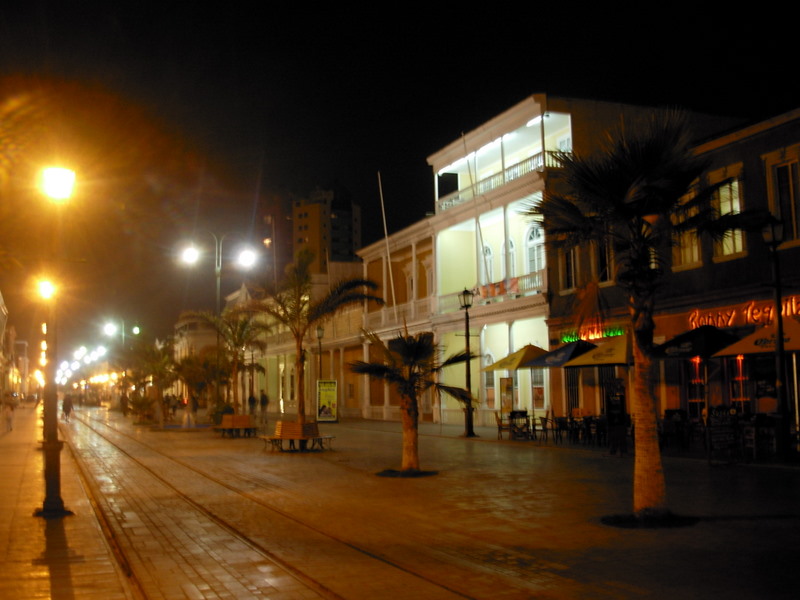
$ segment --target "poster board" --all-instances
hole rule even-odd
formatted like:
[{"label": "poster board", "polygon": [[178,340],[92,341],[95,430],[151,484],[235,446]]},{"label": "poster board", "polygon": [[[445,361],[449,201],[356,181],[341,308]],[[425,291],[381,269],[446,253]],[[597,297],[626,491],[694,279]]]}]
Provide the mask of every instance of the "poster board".
[{"label": "poster board", "polygon": [[513,407],[513,378],[509,377],[500,377],[501,403],[501,408],[504,413],[509,413]]},{"label": "poster board", "polygon": [[334,422],[338,420],[337,407],[337,380],[317,380],[317,421],[321,422],[325,421],[330,422]]}]

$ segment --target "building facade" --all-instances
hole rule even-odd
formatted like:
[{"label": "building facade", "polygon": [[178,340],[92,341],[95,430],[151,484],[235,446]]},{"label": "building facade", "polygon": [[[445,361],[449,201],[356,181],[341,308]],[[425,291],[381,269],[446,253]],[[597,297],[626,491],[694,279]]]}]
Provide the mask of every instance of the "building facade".
[{"label": "building facade", "polygon": [[[466,348],[466,334],[475,359],[466,367],[451,367],[441,375],[445,383],[469,387],[477,401],[476,425],[494,425],[495,413],[519,408],[535,415],[603,414],[610,383],[629,389],[630,365],[627,359],[575,368],[488,370],[488,366],[529,344],[551,351],[579,338],[601,345],[606,337],[627,333],[628,315],[620,290],[614,283],[614,256],[585,247],[570,256],[547,254],[542,226],[526,213],[550,187],[558,185],[558,168],[552,158],[559,151],[590,153],[620,120],[650,114],[653,108],[540,95],[528,98],[427,158],[435,176],[432,213],[424,219],[356,252],[361,263],[329,263],[314,282],[321,289],[342,276],[362,276],[375,281],[386,304],[346,310],[305,341],[310,413],[316,379],[337,380],[338,416],[399,420],[400,400],[392,388],[349,372],[348,362],[377,358],[362,332],[371,331],[386,341],[403,332],[433,331],[444,357]],[[656,343],[667,342],[680,334],[708,324],[739,337],[774,321],[774,258],[781,264],[784,316],[791,319],[800,309],[796,253],[800,244],[800,219],[797,202],[797,164],[800,159],[800,113],[793,112],[748,127],[730,119],[693,114],[696,151],[711,160],[703,184],[724,182],[713,201],[722,214],[764,207],[784,223],[785,239],[773,254],[757,232],[736,231],[719,244],[699,236],[683,238],[667,258],[669,269],[656,307]],[[772,411],[776,363],[774,355],[661,360],[656,390],[660,412],[679,409],[696,418],[702,405],[734,404],[755,412]],[[286,331],[269,335],[264,384],[273,400],[272,410],[291,414],[295,408],[294,347]],[[584,327],[577,327],[573,313],[577,297],[589,281],[598,286],[607,310]],[[465,420],[462,407],[450,398],[423,397],[421,419],[459,424]],[[474,292],[468,330],[458,296],[465,288]],[[788,352],[787,373],[793,376],[793,354]],[[796,394],[790,389],[790,403],[796,403]]]}]

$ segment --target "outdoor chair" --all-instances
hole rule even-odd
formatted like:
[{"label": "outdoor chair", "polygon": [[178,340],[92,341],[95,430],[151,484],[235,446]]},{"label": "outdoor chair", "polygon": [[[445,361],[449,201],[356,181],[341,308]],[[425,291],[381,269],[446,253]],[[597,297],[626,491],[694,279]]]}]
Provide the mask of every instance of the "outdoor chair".
[{"label": "outdoor chair", "polygon": [[504,422],[499,412],[495,411],[495,416],[498,432],[497,430],[498,439],[503,439],[503,431],[511,433],[511,426],[509,422]]}]

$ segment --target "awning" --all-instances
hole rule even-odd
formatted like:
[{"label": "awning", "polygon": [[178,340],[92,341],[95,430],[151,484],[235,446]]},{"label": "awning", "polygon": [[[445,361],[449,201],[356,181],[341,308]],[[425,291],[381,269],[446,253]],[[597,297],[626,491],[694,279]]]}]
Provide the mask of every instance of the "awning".
[{"label": "awning", "polygon": [[[776,351],[777,334],[775,325],[768,327],[762,327],[739,341],[720,350],[713,355],[715,357],[751,354],[772,353]],[[784,350],[788,352],[795,352],[800,351],[800,323],[793,317],[783,318]]]},{"label": "awning", "polygon": [[490,365],[483,368],[482,372],[501,370],[516,370],[523,367],[519,366],[523,363],[534,359],[547,353],[547,351],[535,345],[529,344]]},{"label": "awning", "polygon": [[567,344],[557,349],[542,355],[521,365],[520,368],[551,367],[560,367],[569,360],[578,356],[596,347],[593,343],[582,340],[578,340]]},{"label": "awning", "polygon": [[633,362],[631,353],[630,336],[626,335],[621,335],[610,339],[599,344],[594,348],[563,364],[564,367],[608,366],[617,365],[627,366]]},{"label": "awning", "polygon": [[658,358],[689,359],[698,356],[705,358],[709,358],[722,349],[736,342],[738,338],[733,334],[710,325],[704,325],[685,332],[656,347],[653,351],[653,357]]}]

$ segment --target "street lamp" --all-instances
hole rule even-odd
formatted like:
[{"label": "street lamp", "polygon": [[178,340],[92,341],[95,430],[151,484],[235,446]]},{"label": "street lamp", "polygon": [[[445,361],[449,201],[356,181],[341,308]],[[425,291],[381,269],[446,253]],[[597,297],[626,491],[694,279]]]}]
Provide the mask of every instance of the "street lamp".
[{"label": "street lamp", "polygon": [[319,353],[318,362],[318,379],[322,379],[322,350],[321,341],[324,335],[324,329],[321,325],[316,327],[316,334],[318,342],[318,355]]},{"label": "street lamp", "polygon": [[[213,237],[215,244],[215,272],[216,294],[215,314],[218,318],[221,314],[221,299],[220,292],[222,267],[223,243],[228,235],[227,233],[220,236],[208,230],[208,233]],[[237,256],[236,263],[240,266],[247,269],[251,268],[255,263],[257,259],[257,253],[252,249],[247,247],[240,250]],[[183,261],[188,264],[194,264],[199,260],[201,252],[196,246],[192,245],[183,250],[181,257]],[[220,403],[219,368],[220,368],[220,333],[217,329],[216,366],[217,370],[215,392],[215,399],[218,407]]]},{"label": "street lamp", "polygon": [[[106,323],[103,327],[103,333],[109,337],[115,337],[119,330],[121,333],[121,337],[122,347],[125,348],[126,331],[125,321],[121,320],[121,325],[119,328],[116,323],[110,322]],[[138,335],[141,329],[137,326],[132,327],[130,332],[134,335]]]},{"label": "street lamp", "polygon": [[[40,296],[49,303],[48,321],[45,331],[45,337],[48,357],[44,393],[43,436],[45,495],[42,508],[36,510],[35,515],[47,518],[57,518],[73,513],[65,508],[61,493],[61,485],[60,454],[63,444],[58,438],[58,408],[57,379],[58,375],[57,344],[57,305],[55,284],[51,281],[40,282],[39,288]],[[42,171],[40,185],[42,192],[53,202],[57,204],[56,225],[52,233],[51,268],[55,269],[55,263],[61,249],[61,207],[71,196],[75,181],[75,172],[61,168],[47,168]]]},{"label": "street lamp", "polygon": [[465,404],[465,437],[478,437],[474,431],[473,422],[473,412],[471,386],[471,372],[470,341],[469,308],[471,308],[474,296],[474,292],[465,288],[462,292],[458,294],[460,308],[465,311],[465,340],[466,352],[468,357],[465,363],[466,369],[466,389],[468,393],[468,398]]},{"label": "street lamp", "polygon": [[780,422],[778,435],[781,452],[784,456],[788,455],[790,447],[789,435],[790,429],[789,420],[788,401],[785,388],[785,356],[782,297],[782,291],[778,247],[783,243],[784,225],[780,219],[771,218],[762,230],[763,239],[769,248],[772,261],[774,296],[774,308],[776,328],[776,345],[775,349],[776,371],[775,389],[780,417]]}]

